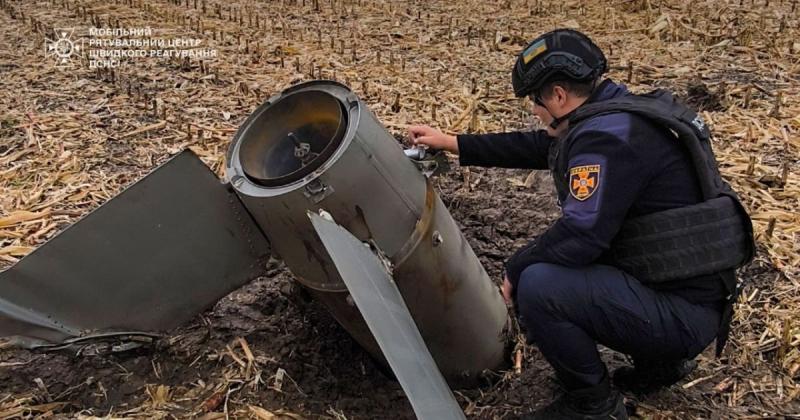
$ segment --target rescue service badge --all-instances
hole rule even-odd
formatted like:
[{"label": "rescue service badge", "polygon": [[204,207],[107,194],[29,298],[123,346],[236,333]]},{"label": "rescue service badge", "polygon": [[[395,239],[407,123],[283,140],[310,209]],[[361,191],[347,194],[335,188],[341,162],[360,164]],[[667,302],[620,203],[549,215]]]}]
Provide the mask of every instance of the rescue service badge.
[{"label": "rescue service badge", "polygon": [[601,165],[584,165],[582,166],[577,166],[570,169],[570,193],[576,200],[583,201],[592,196],[599,186]]}]

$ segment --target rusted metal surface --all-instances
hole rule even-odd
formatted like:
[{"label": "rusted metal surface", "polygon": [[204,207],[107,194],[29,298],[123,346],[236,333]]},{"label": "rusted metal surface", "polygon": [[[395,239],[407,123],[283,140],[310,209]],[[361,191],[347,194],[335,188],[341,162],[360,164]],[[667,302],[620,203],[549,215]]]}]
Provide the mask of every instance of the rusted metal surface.
[{"label": "rusted metal surface", "polygon": [[506,348],[498,344],[504,342],[507,323],[507,313],[495,286],[489,281],[484,269],[430,183],[426,199],[426,209],[408,243],[407,251],[392,258],[397,285],[417,323],[419,329],[441,370],[460,374],[451,377],[450,382],[456,385],[469,385],[472,379],[489,366],[497,366],[503,362]]},{"label": "rusted metal surface", "polygon": [[0,275],[0,336],[13,336],[18,344],[31,346],[68,341],[72,338],[119,331],[128,333],[165,331],[187,321],[231,291],[259,275],[269,254],[268,242],[234,194],[190,151],[184,151],[38,248]]}]

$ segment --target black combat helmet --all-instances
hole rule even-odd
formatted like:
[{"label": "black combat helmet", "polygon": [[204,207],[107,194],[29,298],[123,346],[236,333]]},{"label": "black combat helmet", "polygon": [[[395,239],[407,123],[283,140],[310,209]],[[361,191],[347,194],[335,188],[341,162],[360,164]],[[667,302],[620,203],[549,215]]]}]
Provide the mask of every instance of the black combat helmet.
[{"label": "black combat helmet", "polygon": [[536,92],[548,81],[568,79],[579,81],[593,81],[607,71],[608,67],[606,58],[600,48],[590,39],[585,35],[577,31],[569,29],[558,29],[542,35],[530,43],[519,55],[516,63],[512,72],[512,81],[514,92],[517,97],[523,97]]}]

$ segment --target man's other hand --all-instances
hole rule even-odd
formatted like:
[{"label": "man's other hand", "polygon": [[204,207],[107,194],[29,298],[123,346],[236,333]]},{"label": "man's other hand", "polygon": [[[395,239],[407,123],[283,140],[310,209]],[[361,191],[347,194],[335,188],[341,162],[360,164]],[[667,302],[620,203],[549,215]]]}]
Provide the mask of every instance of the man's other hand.
[{"label": "man's other hand", "polygon": [[513,286],[509,280],[507,276],[504,279],[501,289],[503,297],[505,301],[508,305],[512,304],[512,298]]},{"label": "man's other hand", "polygon": [[426,125],[416,125],[408,127],[408,135],[411,141],[415,145],[423,145],[435,149],[445,150],[453,153],[458,154],[458,144],[456,136],[448,135],[436,129]]}]

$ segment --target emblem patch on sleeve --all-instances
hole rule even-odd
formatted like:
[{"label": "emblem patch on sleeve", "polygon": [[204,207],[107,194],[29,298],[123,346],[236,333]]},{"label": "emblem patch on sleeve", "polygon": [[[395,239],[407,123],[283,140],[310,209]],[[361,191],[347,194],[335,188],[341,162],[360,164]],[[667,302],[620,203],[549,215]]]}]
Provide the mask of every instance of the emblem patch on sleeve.
[{"label": "emblem patch on sleeve", "polygon": [[582,166],[577,166],[570,169],[570,193],[576,200],[583,201],[592,196],[599,186],[601,165],[584,165]]}]

